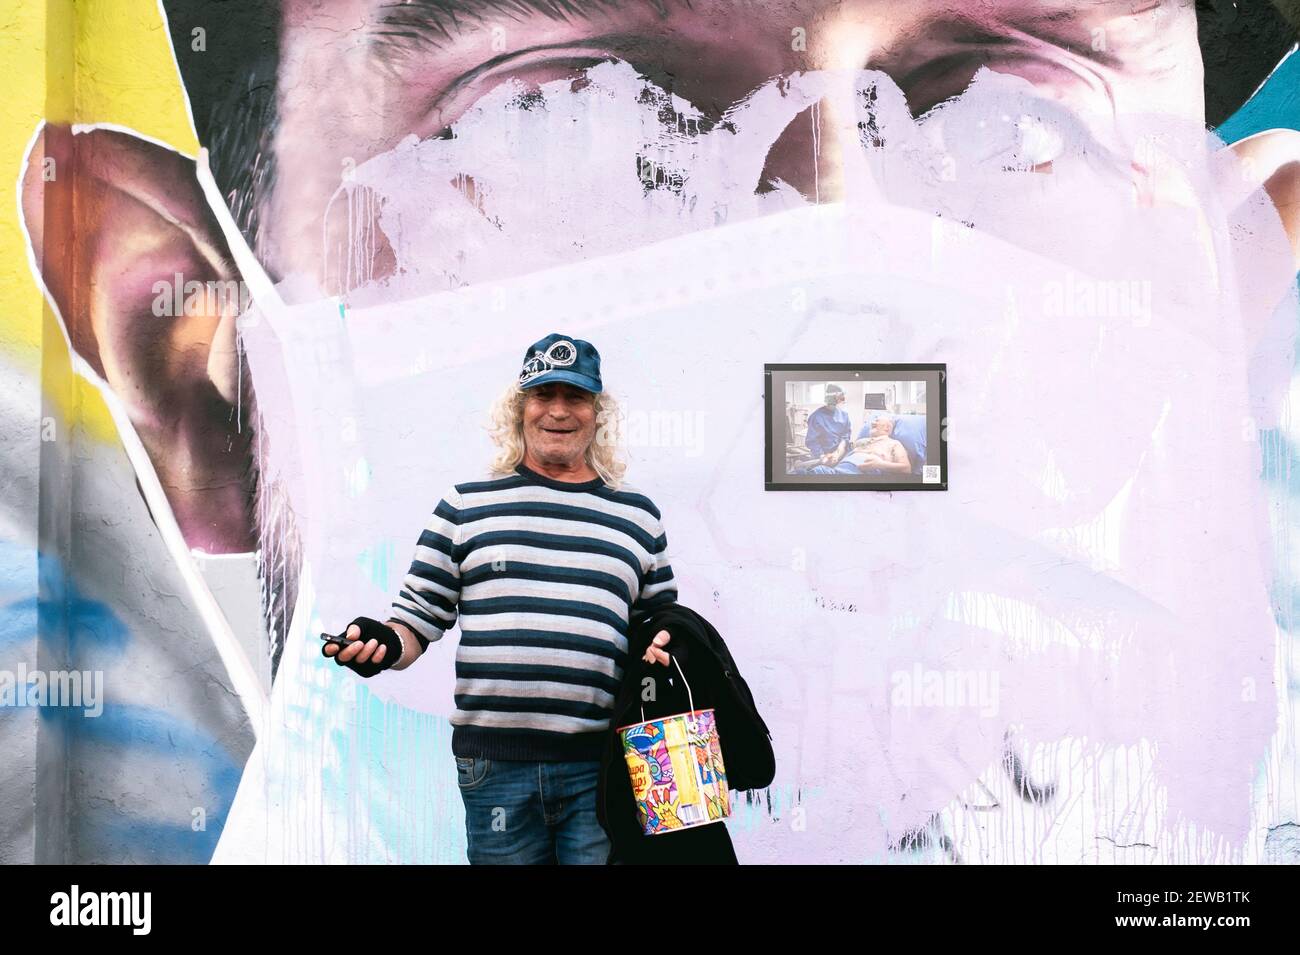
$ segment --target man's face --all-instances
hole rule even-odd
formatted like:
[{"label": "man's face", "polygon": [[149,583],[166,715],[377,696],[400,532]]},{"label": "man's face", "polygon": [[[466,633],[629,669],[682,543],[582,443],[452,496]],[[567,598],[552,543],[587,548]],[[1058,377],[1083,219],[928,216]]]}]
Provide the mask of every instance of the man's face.
[{"label": "man's face", "polygon": [[[581,0],[567,19],[555,20],[521,3],[507,14],[466,2],[474,12],[436,16],[456,3],[393,3],[386,0],[285,0],[278,119],[273,149],[280,170],[263,221],[259,250],[273,277],[304,272],[330,293],[418,269],[422,249],[393,246],[395,238],[374,225],[375,210],[337,198],[349,170],[413,135],[419,140],[436,139],[496,85],[513,78],[533,85],[573,76],[601,60],[618,59],[715,119],[772,78],[818,70],[882,70],[899,85],[914,115],[960,93],[980,66],[1025,78],[1044,96],[1104,124],[1106,117],[1141,113],[1189,117],[1203,124],[1202,75],[1193,4],[1179,0],[1001,0],[957,6],[946,0],[810,0],[697,0],[688,8],[679,0],[665,0],[665,15],[647,0],[607,6]],[[808,111],[784,130],[769,152],[754,188],[780,180],[816,202],[839,198],[840,149],[859,146],[837,143],[830,110]],[[542,144],[534,144],[539,159],[529,171],[539,189],[556,189],[579,156],[556,156]],[[481,204],[472,178],[458,184],[467,204]],[[399,183],[407,195],[447,184],[411,181]],[[437,247],[457,238],[426,233],[418,241]]]},{"label": "man's face", "polygon": [[[231,155],[260,157],[252,165],[219,169],[221,186],[271,280],[304,279],[283,285],[286,300],[356,292],[345,304],[350,311],[627,250],[748,216],[844,198],[844,186],[875,175],[882,202],[909,205],[908,185],[943,189],[941,173],[908,167],[915,143],[905,138],[887,170],[863,161],[863,129],[850,129],[823,80],[868,70],[887,76],[907,100],[890,106],[928,116],[917,135],[939,129],[939,146],[918,138],[926,163],[955,140],[982,156],[985,135],[933,106],[961,94],[978,68],[1011,75],[995,78],[1082,117],[1084,146],[1122,119],[1155,126],[1172,119],[1202,135],[1204,120],[1196,16],[1190,0],[996,0],[967,4],[922,0],[650,0],[409,0],[282,0],[274,115]],[[29,224],[76,209],[80,252],[42,266],[79,352],[126,399],[190,544],[215,552],[251,550],[250,523],[243,513],[252,428],[239,425],[244,369],[231,320],[218,323],[215,312],[168,323],[172,338],[160,343],[148,280],[239,278],[230,254],[184,157],[110,130],[81,132],[83,160],[98,156],[122,177],[77,176],[77,201],[45,202],[40,163],[31,162],[23,189]],[[1047,176],[1015,174],[996,196],[961,183],[935,204],[928,193],[912,205],[952,223],[968,212],[989,235],[1092,269],[1076,247],[1046,251],[1033,213]],[[725,183],[724,203],[704,188],[674,196],[671,181],[642,186],[641,163],[666,141],[686,143],[688,185]],[[593,65],[615,76],[640,113],[607,104],[599,83],[574,79]],[[1090,251],[1108,204],[1086,205],[1084,227],[1068,232]],[[1116,197],[1123,210],[1132,206],[1128,151],[1121,149]],[[545,97],[506,97],[507,83],[546,86]],[[757,134],[730,124],[737,115],[773,122]],[[980,118],[982,84],[962,99]],[[565,111],[587,88],[597,93],[583,110]],[[621,193],[611,202],[599,184],[619,178]],[[1165,163],[1152,178],[1176,179],[1180,166]],[[707,164],[740,153],[746,158],[735,168]],[[122,249],[134,249],[130,270],[111,258]],[[1187,269],[1210,275],[1214,263],[1188,260]],[[569,11],[557,20],[535,11],[536,5]],[[1217,247],[1208,235],[1194,241],[1197,253]],[[93,277],[95,296],[71,294]],[[313,362],[311,352],[294,350],[289,361]],[[184,350],[196,360],[159,362]],[[840,177],[844,156],[859,164]],[[792,95],[802,76],[810,93]],[[556,128],[580,131],[565,141]]]},{"label": "man's face", "polygon": [[892,434],[893,426],[893,420],[881,417],[874,420],[871,431],[872,436],[888,436]]},{"label": "man's face", "polygon": [[596,428],[595,395],[567,383],[547,383],[525,390],[526,396],[523,413],[523,425],[525,444],[530,454],[540,462],[556,465],[574,465],[580,462],[594,437]]}]

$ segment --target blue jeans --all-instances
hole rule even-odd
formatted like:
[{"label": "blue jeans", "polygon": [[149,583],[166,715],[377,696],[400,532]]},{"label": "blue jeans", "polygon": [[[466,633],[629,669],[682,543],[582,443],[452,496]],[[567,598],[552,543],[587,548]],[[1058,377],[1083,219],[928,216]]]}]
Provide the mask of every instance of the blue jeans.
[{"label": "blue jeans", "polygon": [[459,789],[465,806],[469,864],[606,864],[611,845],[595,814],[599,761],[547,762],[490,759],[482,757],[455,757]]}]

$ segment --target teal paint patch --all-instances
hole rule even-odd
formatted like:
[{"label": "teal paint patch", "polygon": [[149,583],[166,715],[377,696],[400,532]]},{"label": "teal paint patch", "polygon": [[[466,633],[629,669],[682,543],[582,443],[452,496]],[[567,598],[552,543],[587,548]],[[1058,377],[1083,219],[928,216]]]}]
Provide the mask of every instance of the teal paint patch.
[{"label": "teal paint patch", "polygon": [[1232,143],[1264,130],[1276,128],[1300,129],[1300,53],[1293,49],[1254,96],[1215,131],[1225,142]]}]

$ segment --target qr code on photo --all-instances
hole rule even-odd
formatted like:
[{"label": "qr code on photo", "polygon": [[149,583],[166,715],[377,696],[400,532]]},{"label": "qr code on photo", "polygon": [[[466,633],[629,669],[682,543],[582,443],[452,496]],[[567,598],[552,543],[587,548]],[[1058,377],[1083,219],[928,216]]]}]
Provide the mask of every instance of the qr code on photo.
[{"label": "qr code on photo", "polygon": [[940,476],[940,465],[925,465],[923,468],[923,483],[939,483],[941,479]]}]

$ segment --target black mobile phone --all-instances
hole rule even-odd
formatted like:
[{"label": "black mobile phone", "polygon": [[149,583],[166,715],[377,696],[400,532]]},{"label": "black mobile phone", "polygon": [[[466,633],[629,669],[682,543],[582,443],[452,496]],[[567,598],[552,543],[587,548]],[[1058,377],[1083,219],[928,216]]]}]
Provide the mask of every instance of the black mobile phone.
[{"label": "black mobile phone", "polygon": [[343,634],[335,635],[324,633],[320,634],[321,639],[327,642],[336,644],[341,647],[345,647],[352,642],[356,642],[346,637],[346,630]]}]

